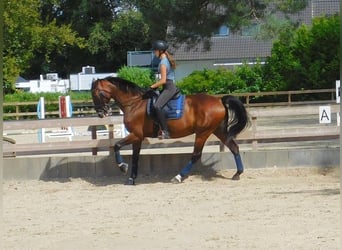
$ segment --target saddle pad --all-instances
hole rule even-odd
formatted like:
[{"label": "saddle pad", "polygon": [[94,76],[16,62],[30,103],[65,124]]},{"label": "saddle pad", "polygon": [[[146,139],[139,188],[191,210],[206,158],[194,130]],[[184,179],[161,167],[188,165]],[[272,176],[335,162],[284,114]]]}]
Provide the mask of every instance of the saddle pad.
[{"label": "saddle pad", "polygon": [[[178,119],[182,117],[184,109],[184,103],[185,95],[180,95],[176,98],[174,98],[169,101],[164,107],[163,109],[166,114],[166,118],[169,119]],[[150,116],[153,108],[152,103],[153,102],[151,101],[155,99],[150,98],[148,101],[147,106],[147,114]]]}]

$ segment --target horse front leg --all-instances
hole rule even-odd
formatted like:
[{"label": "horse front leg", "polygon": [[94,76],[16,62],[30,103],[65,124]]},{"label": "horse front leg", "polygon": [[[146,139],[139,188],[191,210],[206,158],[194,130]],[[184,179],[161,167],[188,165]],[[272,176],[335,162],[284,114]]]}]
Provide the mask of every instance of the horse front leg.
[{"label": "horse front leg", "polygon": [[115,158],[117,165],[119,168],[121,172],[122,172],[126,175],[128,171],[128,164],[125,162],[124,162],[122,157],[120,153],[120,149],[124,146],[120,143],[122,141],[120,140],[119,142],[114,145],[114,152]]},{"label": "horse front leg", "polygon": [[140,141],[138,142],[133,144],[132,164],[131,172],[130,176],[127,181],[126,184],[127,185],[135,185],[135,179],[137,178],[138,174],[138,162],[140,154],[141,147],[142,141]]},{"label": "horse front leg", "polygon": [[124,162],[122,157],[120,153],[120,149],[125,146],[128,145],[132,144],[132,143],[135,139],[134,135],[133,134],[129,134],[129,135],[122,139],[117,142],[114,146],[114,153],[116,162],[121,172],[122,172],[126,175],[128,172],[128,167],[129,167],[128,163]]}]

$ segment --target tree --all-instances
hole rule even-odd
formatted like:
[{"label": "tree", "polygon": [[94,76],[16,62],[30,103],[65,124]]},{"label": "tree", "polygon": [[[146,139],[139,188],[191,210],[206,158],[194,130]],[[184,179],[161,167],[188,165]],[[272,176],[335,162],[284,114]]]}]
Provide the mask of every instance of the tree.
[{"label": "tree", "polygon": [[72,31],[69,25],[64,25],[58,26],[54,20],[43,25],[40,16],[39,10],[40,4],[40,0],[17,0],[15,1],[6,1],[4,11],[4,24],[5,28],[4,37],[4,71],[5,93],[11,92],[14,88],[15,80],[20,74],[24,76],[30,76],[29,69],[33,60],[39,55],[43,55],[44,60],[48,65],[51,61],[51,55],[54,53],[60,53],[66,46],[75,46],[82,47],[84,44],[82,39],[78,38],[76,33]]},{"label": "tree", "polygon": [[95,66],[97,71],[110,72],[119,69],[122,65],[126,64],[128,50],[143,49],[147,47],[146,39],[148,28],[141,15],[132,4],[130,0],[44,0],[49,2],[45,4],[42,12],[43,20],[55,18],[58,24],[70,24],[72,29],[78,33],[86,42],[86,47],[82,49],[75,47],[71,47],[65,52],[63,57],[55,57],[65,63],[60,65],[68,65],[69,69],[63,69],[59,68],[59,72],[62,71],[66,75],[79,70],[85,65],[91,65]]},{"label": "tree", "polygon": [[150,41],[147,40],[149,30],[148,26],[143,21],[141,13],[136,11],[126,11],[124,12],[118,13],[114,20],[112,20],[110,27],[106,27],[101,23],[96,23],[91,30],[88,42],[89,50],[93,56],[100,54],[104,55],[104,57],[116,70],[126,63],[127,51],[138,50],[142,50],[147,47],[149,48]]},{"label": "tree", "polygon": [[303,25],[297,29],[288,30],[280,35],[279,39],[274,43],[270,57],[266,61],[264,72],[267,90],[284,90],[307,89],[332,88],[339,77],[340,36],[339,32],[340,28],[339,16],[335,15],[330,17],[320,17],[314,19],[312,27],[308,27]]},{"label": "tree", "polygon": [[[48,64],[51,70],[58,72],[61,76],[66,77],[71,73],[79,72],[84,65],[92,65],[97,66],[102,64],[108,65],[108,69],[113,65],[102,59],[106,58],[106,54],[100,53],[93,55],[90,51],[88,41],[90,34],[95,25],[98,23],[105,27],[110,27],[112,19],[115,14],[115,10],[119,7],[116,0],[105,0],[101,1],[97,0],[42,0],[40,9],[41,19],[45,24],[55,19],[57,26],[67,25],[85,41],[83,47],[75,46],[71,46],[65,47],[61,53],[54,53],[54,60]],[[46,71],[46,68],[41,69],[40,65],[43,60],[42,55],[39,55],[30,71]],[[96,68],[101,70],[101,66]]]},{"label": "tree", "polygon": [[186,43],[190,46],[203,42],[209,49],[211,36],[220,26],[224,24],[228,25],[231,31],[238,31],[241,27],[246,26],[252,23],[262,23],[265,29],[281,25],[274,22],[272,25],[268,25],[267,19],[264,19],[265,16],[278,11],[288,14],[297,12],[307,6],[307,0],[302,1],[284,0],[273,1],[269,0],[233,0],[229,1],[223,0],[209,0],[205,1],[201,0],[147,0],[143,1],[137,0],[133,0],[138,10],[141,11],[150,28],[150,39],[166,39],[170,41],[174,44]]}]

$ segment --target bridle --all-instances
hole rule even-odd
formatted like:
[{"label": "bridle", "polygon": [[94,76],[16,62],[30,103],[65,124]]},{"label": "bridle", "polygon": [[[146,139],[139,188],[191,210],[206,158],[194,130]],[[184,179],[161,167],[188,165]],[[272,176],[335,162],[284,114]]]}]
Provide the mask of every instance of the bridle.
[{"label": "bridle", "polygon": [[[94,107],[96,111],[100,117],[111,115],[111,109],[109,103],[112,98],[112,94],[109,90],[103,89],[101,85],[100,87],[97,83],[96,87],[92,87],[92,94],[94,103]],[[123,101],[122,98],[118,97],[118,100],[115,100],[121,109],[124,110],[126,106],[127,107],[135,105],[137,101],[139,101],[143,99],[143,95],[136,95],[138,96],[133,96],[127,100]],[[107,104],[106,102],[107,99]]]},{"label": "bridle", "polygon": [[[111,109],[109,103],[111,97],[106,96],[106,94],[109,94],[110,96],[110,92],[102,89],[96,88],[97,89],[93,89],[92,92],[94,103],[94,107],[96,111],[100,117],[106,116],[110,116],[112,114]],[[103,100],[107,99],[108,101],[107,103]],[[96,92],[95,94],[95,90],[97,90]]]}]

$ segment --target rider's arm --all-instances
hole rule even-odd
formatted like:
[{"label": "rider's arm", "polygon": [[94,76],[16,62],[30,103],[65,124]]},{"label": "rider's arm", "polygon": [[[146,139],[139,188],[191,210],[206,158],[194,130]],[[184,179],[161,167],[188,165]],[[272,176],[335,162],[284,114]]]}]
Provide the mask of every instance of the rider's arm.
[{"label": "rider's arm", "polygon": [[161,64],[160,67],[160,76],[161,74],[160,80],[159,80],[150,86],[152,88],[157,88],[161,86],[166,83],[167,68],[165,64]]}]

